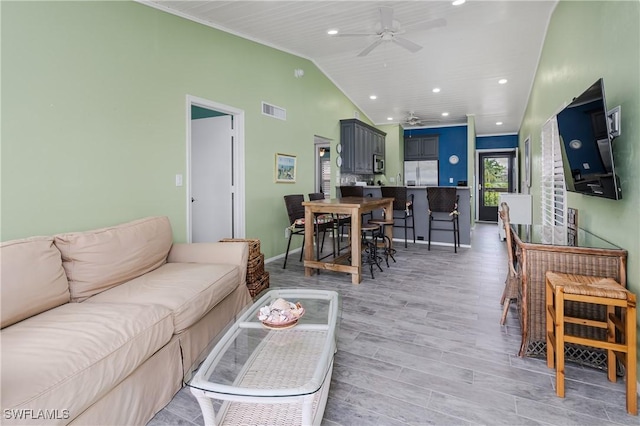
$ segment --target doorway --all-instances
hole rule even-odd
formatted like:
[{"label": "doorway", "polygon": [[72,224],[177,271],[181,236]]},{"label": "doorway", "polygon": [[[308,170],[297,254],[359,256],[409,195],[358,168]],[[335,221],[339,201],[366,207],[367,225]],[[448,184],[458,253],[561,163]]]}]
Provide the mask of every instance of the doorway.
[{"label": "doorway", "polygon": [[478,221],[493,222],[497,222],[498,206],[501,193],[515,192],[517,190],[516,181],[517,183],[516,150],[503,151],[478,152],[478,217]]},{"label": "doorway", "polygon": [[314,192],[323,192],[326,198],[330,198],[331,190],[331,162],[330,139],[325,138],[318,136],[314,136],[315,165]]},{"label": "doorway", "polygon": [[208,100],[187,95],[186,105],[187,117],[187,232],[188,242],[214,242],[224,238],[244,238],[245,232],[244,173],[244,115],[243,111]]}]

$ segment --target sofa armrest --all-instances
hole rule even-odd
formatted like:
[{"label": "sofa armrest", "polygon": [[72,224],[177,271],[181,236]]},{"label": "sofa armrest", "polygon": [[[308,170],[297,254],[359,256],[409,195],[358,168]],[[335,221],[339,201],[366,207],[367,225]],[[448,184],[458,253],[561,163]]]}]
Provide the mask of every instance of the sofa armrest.
[{"label": "sofa armrest", "polygon": [[247,242],[225,242],[223,243],[216,242],[212,243],[183,243],[173,244],[168,255],[167,262],[172,263],[208,263],[231,264],[239,266],[241,274],[241,284],[246,284],[246,279],[248,256],[249,251]]}]

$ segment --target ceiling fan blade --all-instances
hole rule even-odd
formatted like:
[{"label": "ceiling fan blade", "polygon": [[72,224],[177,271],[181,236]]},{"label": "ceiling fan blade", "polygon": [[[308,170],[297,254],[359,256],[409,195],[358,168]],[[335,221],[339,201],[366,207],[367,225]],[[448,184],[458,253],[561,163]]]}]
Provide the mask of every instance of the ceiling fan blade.
[{"label": "ceiling fan blade", "polygon": [[389,7],[381,7],[379,8],[381,19],[381,29],[384,30],[389,29],[389,30],[393,28],[393,15],[394,13],[393,8]]},{"label": "ceiling fan blade", "polygon": [[423,48],[419,45],[413,42],[403,38],[397,37],[395,37],[391,40],[408,50],[414,53]]},{"label": "ceiling fan blade", "polygon": [[447,21],[441,17],[437,19],[431,20],[423,22],[420,22],[404,25],[405,30],[409,28],[412,30],[427,30],[440,27],[443,27],[447,25]]},{"label": "ceiling fan blade", "polygon": [[374,33],[347,33],[343,34],[339,33],[333,36],[336,37],[353,37],[370,36],[374,36],[378,34]]},{"label": "ceiling fan blade", "polygon": [[372,50],[383,42],[383,41],[381,38],[375,41],[357,55],[359,57],[363,57],[369,54]]}]

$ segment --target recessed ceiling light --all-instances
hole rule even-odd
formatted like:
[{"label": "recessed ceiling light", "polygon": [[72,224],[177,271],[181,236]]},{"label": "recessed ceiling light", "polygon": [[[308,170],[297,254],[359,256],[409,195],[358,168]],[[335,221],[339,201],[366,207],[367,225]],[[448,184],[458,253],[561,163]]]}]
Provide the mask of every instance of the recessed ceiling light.
[{"label": "recessed ceiling light", "polygon": [[338,34],[338,30],[336,29],[329,29],[327,32],[328,35],[334,35]]},{"label": "recessed ceiling light", "polygon": [[505,84],[509,81],[508,80],[504,78],[497,81],[499,82],[497,83],[501,84]]},{"label": "recessed ceiling light", "polygon": [[503,125],[503,122],[499,121],[495,123],[497,124],[496,125],[500,126]]},{"label": "recessed ceiling light", "polygon": [[387,117],[388,122],[389,121],[392,121],[393,119],[393,117]]},{"label": "recessed ceiling light", "polygon": [[465,0],[454,0],[452,3],[452,5],[457,6],[464,4],[467,1]]},{"label": "recessed ceiling light", "polygon": [[445,116],[449,116],[449,113],[448,112],[444,112],[443,111],[442,116],[447,117]]},{"label": "recessed ceiling light", "polygon": [[442,90],[441,89],[436,87],[437,88],[433,88],[432,91],[434,93],[438,93]]},{"label": "recessed ceiling light", "polygon": [[377,96],[375,95],[371,95],[368,97],[372,100],[378,99],[377,98]]}]

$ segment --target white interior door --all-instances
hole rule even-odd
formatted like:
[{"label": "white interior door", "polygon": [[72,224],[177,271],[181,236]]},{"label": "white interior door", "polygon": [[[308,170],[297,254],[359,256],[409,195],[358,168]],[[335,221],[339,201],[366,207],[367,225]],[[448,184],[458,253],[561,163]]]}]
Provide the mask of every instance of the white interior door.
[{"label": "white interior door", "polygon": [[232,174],[233,170],[233,139],[232,118],[231,114],[214,117],[191,120],[191,242],[213,242],[218,241],[222,238],[233,238],[234,199]]}]

